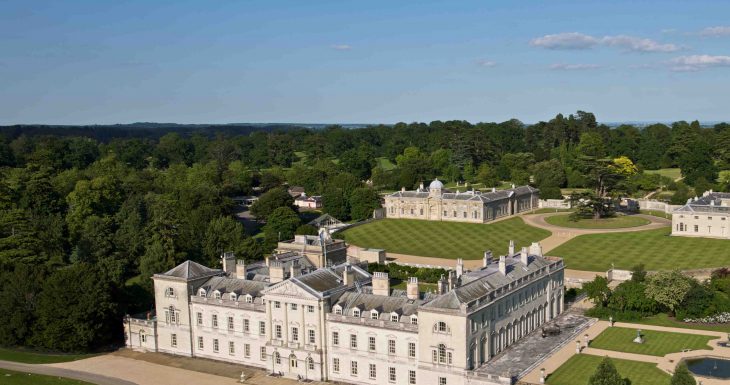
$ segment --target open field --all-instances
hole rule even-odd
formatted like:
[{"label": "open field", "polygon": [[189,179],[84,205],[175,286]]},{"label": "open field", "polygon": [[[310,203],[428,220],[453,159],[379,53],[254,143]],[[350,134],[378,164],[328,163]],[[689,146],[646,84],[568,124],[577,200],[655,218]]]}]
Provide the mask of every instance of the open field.
[{"label": "open field", "polygon": [[667,177],[671,178],[673,180],[677,180],[675,179],[681,178],[681,170],[678,168],[664,168],[666,169],[650,170],[645,170],[644,172],[648,174],[656,174]]},{"label": "open field", "polygon": [[76,360],[88,358],[94,356],[93,354],[49,354],[25,350],[20,350],[4,348],[0,348],[0,360],[34,364],[44,364],[64,362],[74,361]]},{"label": "open field", "polygon": [[[574,355],[547,378],[547,384],[552,385],[584,385],[588,383],[590,377],[603,358],[602,357],[584,354]],[[665,385],[669,383],[670,376],[656,367],[656,364],[618,359],[612,359],[613,362],[621,376],[630,379],[632,384],[643,385]]]},{"label": "open field", "polygon": [[670,237],[671,228],[663,228],[653,230],[615,233],[580,235],[551,251],[551,255],[561,257],[565,259],[566,268],[577,270],[592,271],[607,271],[613,262],[618,269],[629,269],[642,262],[647,270],[681,269],[681,270],[730,266],[730,240],[678,237]]},{"label": "open field", "polygon": [[460,258],[469,259],[482,259],[484,250],[492,250],[495,256],[506,253],[510,240],[515,240],[517,249],[548,237],[551,232],[526,225],[521,218],[516,217],[489,224],[478,224],[400,219],[384,219],[344,231],[343,235],[349,244],[369,248],[380,248],[393,253],[452,259]]},{"label": "open field", "polygon": [[90,383],[82,381],[60,377],[40,375],[36,374],[18,372],[2,369],[0,369],[0,384],[6,385],[91,385]]},{"label": "open field", "polygon": [[666,332],[650,330],[642,330],[645,342],[641,344],[632,342],[638,333],[635,329],[618,327],[610,327],[604,331],[591,342],[589,346],[593,348],[616,351],[639,354],[657,356],[663,356],[670,353],[680,352],[685,349],[699,350],[706,349],[710,349],[708,342],[715,338],[711,336]]},{"label": "open field", "polygon": [[610,218],[597,219],[580,219],[576,221],[570,221],[570,215],[556,215],[544,218],[546,222],[553,225],[570,228],[593,229],[611,229],[636,227],[646,225],[650,223],[650,221],[644,218],[632,216],[627,216],[623,215]]},{"label": "open field", "polygon": [[380,158],[376,158],[377,164],[377,165],[381,167],[385,170],[387,171],[395,169],[397,166],[393,163],[387,158],[383,157],[378,157]]}]

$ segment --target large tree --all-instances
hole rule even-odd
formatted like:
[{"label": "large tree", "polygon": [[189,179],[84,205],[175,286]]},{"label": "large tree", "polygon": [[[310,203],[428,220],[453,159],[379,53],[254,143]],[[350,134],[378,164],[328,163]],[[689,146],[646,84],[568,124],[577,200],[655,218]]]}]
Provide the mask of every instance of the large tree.
[{"label": "large tree", "polygon": [[250,211],[258,220],[266,220],[271,213],[278,208],[283,207],[290,207],[291,209],[294,200],[287,190],[281,187],[277,187],[270,190],[261,195],[251,206]]},{"label": "large tree", "polygon": [[692,286],[692,279],[676,270],[674,271],[662,271],[647,277],[647,284],[645,292],[646,296],[668,309],[673,313],[680,304],[685,298]]},{"label": "large tree", "polygon": [[597,367],[593,375],[589,379],[588,385],[627,385],[627,381],[623,378],[621,376],[610,358],[605,357]]}]

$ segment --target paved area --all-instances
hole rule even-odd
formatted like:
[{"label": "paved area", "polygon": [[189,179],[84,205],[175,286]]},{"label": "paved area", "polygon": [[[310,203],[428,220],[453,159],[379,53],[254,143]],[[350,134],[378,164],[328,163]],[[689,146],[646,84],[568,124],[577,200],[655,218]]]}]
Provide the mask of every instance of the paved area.
[{"label": "paved area", "polygon": [[[613,326],[647,330],[653,330],[691,334],[708,335],[718,337],[718,339],[710,341],[711,350],[696,350],[687,352],[673,353],[661,357],[614,351],[585,347],[586,341],[585,335],[588,335],[587,341],[592,340],[607,328],[610,327],[608,321],[598,321],[583,332],[575,339],[581,342],[581,354],[586,354],[653,363],[657,364],[658,368],[668,373],[673,373],[676,364],[684,358],[711,356],[726,358],[730,358],[730,348],[719,346],[717,341],[727,341],[727,333],[710,331],[676,328],[617,322]],[[562,347],[539,365],[531,369],[521,380],[530,383],[539,383],[540,377],[540,369],[544,368],[548,376],[556,370],[576,353],[576,346],[573,342]],[[713,385],[728,384],[727,380],[696,377],[705,385]]]},{"label": "paved area", "polygon": [[120,378],[114,378],[117,376],[106,376],[92,372],[75,370],[65,368],[53,367],[48,365],[28,364],[6,361],[0,361],[0,368],[19,372],[28,373],[58,377],[63,377],[87,382],[96,384],[115,385],[135,385],[135,382],[131,382]]},{"label": "paved area", "polygon": [[557,324],[561,330],[560,334],[543,337],[539,328],[507,349],[502,353],[476,370],[482,374],[506,376],[514,375],[521,376],[530,371],[557,350],[566,344],[570,345],[581,332],[590,326],[595,320],[570,311],[562,314],[549,324]]}]

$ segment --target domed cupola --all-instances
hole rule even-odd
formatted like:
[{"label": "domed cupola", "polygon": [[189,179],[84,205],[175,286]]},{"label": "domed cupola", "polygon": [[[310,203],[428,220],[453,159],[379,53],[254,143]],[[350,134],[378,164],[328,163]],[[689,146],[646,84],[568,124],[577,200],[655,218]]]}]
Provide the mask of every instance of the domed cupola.
[{"label": "domed cupola", "polygon": [[435,179],[430,183],[429,188],[429,195],[433,197],[437,196],[441,196],[442,192],[444,186],[442,182],[437,179]]}]

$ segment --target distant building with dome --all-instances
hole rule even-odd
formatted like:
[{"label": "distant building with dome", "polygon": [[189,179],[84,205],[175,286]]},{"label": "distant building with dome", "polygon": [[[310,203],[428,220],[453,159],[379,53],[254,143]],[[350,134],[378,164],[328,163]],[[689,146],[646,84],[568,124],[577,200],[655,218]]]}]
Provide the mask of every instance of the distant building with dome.
[{"label": "distant building with dome", "polygon": [[487,223],[499,218],[516,214],[538,208],[539,190],[530,186],[521,186],[503,190],[494,189],[490,192],[471,191],[453,192],[446,189],[441,181],[434,179],[426,189],[423,184],[416,190],[408,191],[404,188],[385,197],[384,209],[386,218],[419,219],[425,220],[479,223]]}]

